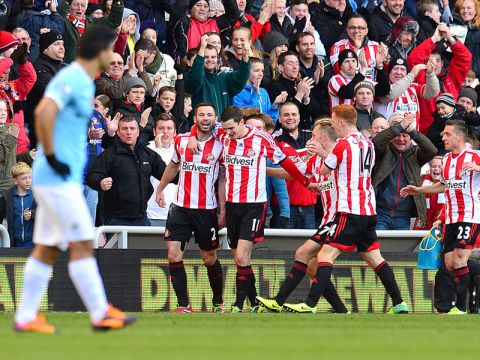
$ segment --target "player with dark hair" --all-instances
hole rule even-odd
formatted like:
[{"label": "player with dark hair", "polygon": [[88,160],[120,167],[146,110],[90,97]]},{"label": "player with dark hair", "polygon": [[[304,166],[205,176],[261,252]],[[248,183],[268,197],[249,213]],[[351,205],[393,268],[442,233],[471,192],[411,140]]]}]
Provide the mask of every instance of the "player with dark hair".
[{"label": "player with dark hair", "polygon": [[[265,298],[258,296],[257,299],[261,306],[271,311],[276,312],[282,311],[284,304],[289,296],[303,279],[307,272],[312,277],[314,276],[317,268],[315,258],[322,246],[324,240],[330,230],[327,224],[334,220],[337,210],[338,204],[337,200],[338,194],[337,181],[338,169],[336,169],[326,176],[319,175],[319,171],[326,157],[334,147],[336,143],[337,136],[331,125],[330,121],[325,119],[317,121],[314,126],[312,133],[312,138],[307,143],[307,150],[313,155],[308,161],[306,174],[314,178],[317,184],[311,186],[316,187],[320,194],[323,210],[324,210],[322,220],[318,231],[308,240],[298,248],[295,254],[295,261],[290,272],[281,287],[277,295],[273,299]],[[323,295],[337,313],[347,313],[348,311],[339,297],[333,284],[329,278]],[[266,173],[270,176],[281,177],[287,177],[283,169],[268,168]]]},{"label": "player with dark hair", "polygon": [[306,303],[294,304],[284,304],[284,310],[299,313],[315,313],[318,301],[330,280],[333,270],[333,262],[343,252],[352,252],[356,248],[372,269],[376,272],[393,301],[393,306],[388,313],[408,313],[408,306],[403,301],[393,271],[380,253],[380,244],[377,239],[375,228],[376,224],[375,197],[371,179],[371,172],[375,159],[374,145],[369,139],[359,132],[356,126],[357,114],[354,106],[343,104],[332,108],[332,127],[340,138],[330,153],[325,159],[320,171],[321,176],[327,176],[333,171],[338,170],[338,208],[334,220],[323,227],[326,234],[322,248],[317,256],[318,268],[312,280],[312,285]]},{"label": "player with dark hair", "polygon": [[135,321],[135,317],[128,316],[108,303],[93,251],[94,230],[92,221],[83,193],[83,175],[86,159],[87,129],[93,109],[94,86],[92,81],[99,71],[107,68],[111,61],[116,34],[110,29],[94,26],[88,28],[80,39],[79,55],[76,61],[59,72],[49,84],[43,97],[35,111],[36,131],[40,144],[37,158],[33,166],[33,191],[38,205],[33,240],[35,246],[25,265],[24,276],[24,287],[20,303],[16,312],[14,330],[22,332],[55,333],[56,329],[38,312],[41,299],[48,286],[53,265],[61,251],[70,250],[69,275],[87,310],[94,330],[106,330],[123,328]]},{"label": "player with dark hair", "polygon": [[[194,121],[197,126],[196,138],[199,143],[201,150],[197,155],[187,150],[190,133],[182,134],[176,137],[174,147],[174,154],[161,180],[157,190],[157,201],[161,207],[165,207],[165,202],[163,190],[180,173],[176,197],[170,207],[165,228],[165,239],[167,243],[170,277],[178,302],[177,313],[188,313],[192,312],[188,295],[187,284],[187,277],[183,262],[184,251],[193,231],[200,250],[200,254],[205,264],[213,295],[213,312],[224,313],[223,296],[223,278],[222,267],[218,258],[216,250],[219,245],[218,230],[225,223],[225,177],[224,170],[220,171],[220,163],[222,159],[223,145],[212,135],[217,119],[216,109],[212,103],[198,103],[195,109]],[[218,191],[220,212],[220,222],[217,218],[217,204],[215,184],[220,175]]]},{"label": "player with dark hair", "polygon": [[468,132],[465,122],[461,120],[448,120],[442,133],[442,139],[445,145],[445,149],[450,152],[443,159],[441,177],[440,182],[427,186],[417,187],[409,185],[401,190],[401,196],[421,194],[445,193],[445,225],[443,233],[443,249],[444,259],[447,270],[454,272],[455,276],[455,285],[456,299],[455,306],[447,313],[451,315],[461,315],[466,314],[468,288],[470,283],[470,273],[467,262],[474,248],[480,247],[480,156],[477,151],[469,149],[466,144]]},{"label": "player with dark hair", "polygon": [[[232,307],[232,312],[241,312],[247,294],[251,304],[256,305],[255,277],[250,262],[251,255],[254,244],[263,240],[264,232],[264,224],[267,206],[266,199],[265,179],[266,175],[266,158],[270,159],[275,163],[279,164],[294,178],[307,186],[310,182],[297,168],[293,162],[279,149],[270,135],[255,128],[245,125],[242,110],[235,106],[228,106],[221,115],[221,128],[216,136],[222,141],[224,148],[224,165],[226,169],[226,217],[228,240],[237,266],[236,283],[236,300]],[[191,131],[189,149],[198,152],[197,143],[193,136],[196,136],[196,127],[194,126]]]}]

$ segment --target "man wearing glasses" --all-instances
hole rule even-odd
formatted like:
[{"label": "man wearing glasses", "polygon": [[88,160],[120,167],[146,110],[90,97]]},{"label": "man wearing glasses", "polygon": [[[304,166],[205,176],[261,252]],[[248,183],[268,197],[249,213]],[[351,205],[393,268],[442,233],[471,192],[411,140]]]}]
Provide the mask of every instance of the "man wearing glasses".
[{"label": "man wearing glasses", "polygon": [[368,26],[366,20],[362,15],[357,14],[352,16],[348,22],[347,29],[347,38],[337,41],[332,47],[330,51],[330,60],[336,75],[340,72],[338,61],[338,57],[341,52],[346,49],[354,51],[358,55],[363,48],[368,67],[365,76],[368,80],[376,81],[376,72],[375,70],[377,66],[381,68],[384,66],[377,63],[376,58],[380,48],[384,46],[383,51],[388,54],[388,50],[385,45],[372,41],[367,37],[368,31]]},{"label": "man wearing glasses", "polygon": [[[129,66],[128,71],[125,73],[124,62],[122,56],[115,52],[107,70],[103,72],[99,78],[95,80],[96,90],[95,96],[102,95],[108,95],[113,100],[123,98],[123,90],[125,86],[125,82],[130,78],[137,77],[136,72],[136,66]],[[147,73],[144,71],[138,73],[138,77],[142,79],[147,84],[151,84]]]}]

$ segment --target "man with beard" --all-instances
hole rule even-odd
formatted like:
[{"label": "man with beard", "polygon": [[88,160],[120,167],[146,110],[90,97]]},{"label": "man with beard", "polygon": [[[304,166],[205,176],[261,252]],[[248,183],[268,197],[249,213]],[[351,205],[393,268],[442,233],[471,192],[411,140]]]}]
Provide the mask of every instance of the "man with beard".
[{"label": "man with beard", "polygon": [[386,43],[391,32],[393,26],[399,17],[405,15],[404,4],[405,0],[382,0],[382,3],[378,5],[375,9],[370,21],[371,29],[371,39],[375,41],[382,42]]},{"label": "man with beard", "polygon": [[[219,246],[218,229],[225,225],[225,176],[224,169],[220,170],[220,162],[223,158],[223,144],[212,135],[217,119],[217,113],[212,103],[201,103],[196,106],[194,119],[197,129],[196,138],[200,146],[199,154],[194,154],[187,149],[190,133],[182,134],[176,137],[173,156],[171,161],[168,165],[157,189],[157,202],[161,207],[165,207],[165,189],[179,173],[179,185],[176,196],[168,212],[165,234],[165,239],[167,243],[170,277],[178,302],[176,313],[192,313],[187,287],[187,276],[183,262],[183,254],[193,232],[200,249],[200,254],[205,264],[213,295],[213,312],[224,313],[223,298],[223,285],[222,268],[216,250]],[[220,173],[218,192],[220,215],[217,219],[217,193],[214,186]]]}]

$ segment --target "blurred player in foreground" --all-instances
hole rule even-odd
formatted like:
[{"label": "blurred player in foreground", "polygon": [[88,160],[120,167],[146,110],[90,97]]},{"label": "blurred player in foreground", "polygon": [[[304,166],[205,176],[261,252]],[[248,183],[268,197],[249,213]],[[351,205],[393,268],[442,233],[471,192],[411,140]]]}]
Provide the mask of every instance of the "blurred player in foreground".
[{"label": "blurred player in foreground", "polygon": [[49,84],[43,97],[35,111],[37,136],[41,145],[33,169],[33,191],[38,205],[33,240],[35,246],[25,265],[24,286],[20,304],[15,315],[14,330],[21,332],[56,333],[56,328],[47,323],[45,317],[38,314],[41,299],[48,286],[53,266],[60,252],[70,249],[70,261],[68,267],[69,275],[87,310],[94,330],[120,329],[134,322],[136,318],[129,316],[108,304],[105,292],[93,251],[93,241],[94,233],[92,220],[82,192],[82,176],[86,161],[87,129],[93,109],[94,84],[92,80],[100,70],[105,70],[110,64],[116,35],[112,30],[100,27],[91,27],[81,37],[78,57],[76,61],[58,73]]},{"label": "blurred player in foreground", "polygon": [[468,288],[470,283],[470,271],[467,263],[473,248],[480,247],[480,156],[478,152],[467,147],[466,142],[468,132],[465,122],[460,120],[448,120],[442,133],[442,139],[445,145],[445,149],[448,153],[443,159],[441,178],[440,182],[427,186],[417,187],[409,185],[401,190],[401,195],[406,196],[420,194],[445,193],[445,225],[443,233],[443,249],[444,259],[447,270],[454,272],[455,276],[455,282],[456,300],[455,305],[447,314],[452,315],[461,315],[466,314]]},{"label": "blurred player in foreground", "polygon": [[357,113],[354,106],[343,104],[332,108],[332,127],[340,138],[320,168],[320,175],[327,176],[338,168],[338,203],[337,212],[333,221],[325,225],[322,229],[327,235],[324,239],[324,243],[317,257],[318,263],[318,269],[312,280],[311,288],[306,303],[294,304],[284,304],[284,310],[299,313],[315,313],[318,301],[330,280],[333,270],[333,262],[343,252],[351,252],[357,250],[379,277],[387,292],[392,299],[393,306],[388,313],[408,313],[408,305],[404,303],[392,269],[382,256],[375,229],[376,224],[375,197],[371,179],[371,173],[375,160],[375,155],[373,143],[356,129]]}]

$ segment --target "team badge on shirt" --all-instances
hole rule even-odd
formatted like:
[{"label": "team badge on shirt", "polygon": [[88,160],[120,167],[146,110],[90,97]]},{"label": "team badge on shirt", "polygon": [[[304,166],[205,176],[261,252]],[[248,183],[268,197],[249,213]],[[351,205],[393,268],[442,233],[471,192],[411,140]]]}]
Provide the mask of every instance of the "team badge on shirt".
[{"label": "team badge on shirt", "polygon": [[207,155],[206,158],[209,162],[215,161],[215,157],[214,154],[211,153]]},{"label": "team badge on shirt", "polygon": [[247,152],[247,156],[250,157],[254,157],[256,156],[256,152],[252,149],[249,149]]}]

